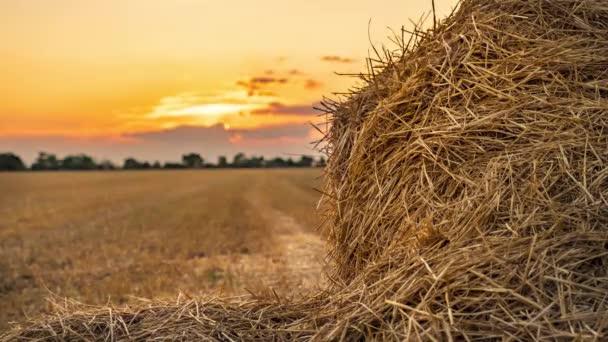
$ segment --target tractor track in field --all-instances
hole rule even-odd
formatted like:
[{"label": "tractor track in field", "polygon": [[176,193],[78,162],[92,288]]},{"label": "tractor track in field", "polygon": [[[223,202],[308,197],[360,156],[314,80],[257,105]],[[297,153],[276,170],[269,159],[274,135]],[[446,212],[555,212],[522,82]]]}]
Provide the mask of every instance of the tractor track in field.
[{"label": "tractor track in field", "polygon": [[262,184],[255,184],[245,196],[248,204],[267,231],[270,247],[255,253],[239,253],[203,258],[198,261],[203,268],[214,264],[224,273],[225,281],[222,288],[229,294],[242,294],[243,290],[255,295],[272,295],[277,294],[281,296],[297,297],[323,287],[326,282],[324,270],[325,243],[316,232],[311,231],[298,222],[296,218],[270,205],[263,195]]}]

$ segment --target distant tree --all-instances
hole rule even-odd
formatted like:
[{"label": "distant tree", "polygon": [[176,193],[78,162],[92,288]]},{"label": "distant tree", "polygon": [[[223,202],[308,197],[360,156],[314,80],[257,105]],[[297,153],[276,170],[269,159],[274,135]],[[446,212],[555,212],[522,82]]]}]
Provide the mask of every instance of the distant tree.
[{"label": "distant tree", "polygon": [[165,169],[182,169],[186,167],[183,164],[179,163],[168,162],[163,165],[164,170]]},{"label": "distant tree", "polygon": [[93,158],[85,154],[79,154],[77,155],[70,155],[65,157],[61,162],[61,169],[68,170],[92,170],[98,168]]},{"label": "distant tree", "polygon": [[245,160],[245,167],[254,168],[260,168],[264,166],[264,158],[262,157],[258,157],[254,156]]},{"label": "distant tree", "polygon": [[279,157],[277,157],[275,158],[270,160],[265,163],[266,166],[269,167],[275,167],[273,168],[280,167],[285,167],[287,163],[286,162],[285,160]]},{"label": "distant tree", "polygon": [[182,156],[182,163],[185,167],[190,168],[201,168],[203,165],[204,160],[203,159],[199,154],[195,153],[190,153]]},{"label": "distant tree", "polygon": [[286,162],[286,167],[292,167],[296,166],[296,163],[291,159],[293,158],[289,157]]},{"label": "distant tree", "polygon": [[219,156],[218,158],[218,162],[217,166],[223,168],[227,167],[228,166],[228,162],[226,157],[224,156]]},{"label": "distant tree", "polygon": [[0,171],[15,171],[24,170],[25,166],[23,162],[20,157],[12,153],[0,153]]},{"label": "distant tree", "polygon": [[300,167],[311,167],[313,163],[314,159],[313,157],[309,156],[303,155],[297,163],[297,166]]},{"label": "distant tree", "polygon": [[141,169],[148,169],[152,168],[152,165],[147,161],[141,164]]},{"label": "distant tree", "polygon": [[142,164],[134,158],[127,158],[126,160],[125,158],[123,165],[123,169],[129,170],[138,169],[142,168]]},{"label": "distant tree", "polygon": [[324,157],[322,155],[317,162],[316,165],[318,167],[325,167],[326,165],[326,161]]},{"label": "distant tree", "polygon": [[112,161],[108,160],[102,160],[98,165],[98,169],[103,170],[115,170],[116,168],[116,167]]},{"label": "distant tree", "polygon": [[56,155],[44,152],[40,152],[37,158],[31,166],[31,170],[58,170],[61,166],[61,162],[57,159]]},{"label": "distant tree", "polygon": [[233,157],[233,161],[232,165],[235,167],[244,167],[246,162],[246,157],[244,153],[238,153]]},{"label": "distant tree", "polygon": [[162,167],[159,161],[155,161],[152,165],[153,170],[154,169],[158,169],[162,168]]}]

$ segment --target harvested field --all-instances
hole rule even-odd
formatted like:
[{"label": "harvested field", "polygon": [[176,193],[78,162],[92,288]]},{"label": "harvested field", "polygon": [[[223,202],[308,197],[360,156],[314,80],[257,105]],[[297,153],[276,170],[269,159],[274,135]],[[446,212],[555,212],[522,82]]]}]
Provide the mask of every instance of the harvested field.
[{"label": "harvested field", "polygon": [[60,297],[68,297],[89,304],[119,304],[135,301],[134,297],[173,299],[181,292],[186,296],[196,296],[202,293],[221,293],[225,295],[239,295],[266,291],[270,287],[283,296],[295,296],[321,285],[320,271],[323,245],[315,231],[318,221],[313,213],[319,195],[313,188],[319,185],[320,170],[242,170],[204,171],[37,173],[0,175],[0,187],[12,196],[1,196],[0,208],[0,329],[6,329],[9,322],[40,314],[48,309],[46,298],[53,294]]},{"label": "harvested field", "polygon": [[464,0],[452,15],[427,31],[415,30],[399,51],[380,54],[371,61],[364,87],[357,89],[341,102],[325,102],[330,127],[324,140],[329,157],[324,186],[323,217],[327,219],[330,252],[329,285],[324,291],[289,300],[279,297],[228,299],[215,297],[174,302],[154,302],[126,307],[60,305],[56,315],[28,321],[6,335],[5,340],[18,339],[123,340],[142,339],[171,340],[316,340],[320,341],[399,340],[444,341],[508,340],[606,340],[608,333],[608,20],[608,3],[603,0]]}]

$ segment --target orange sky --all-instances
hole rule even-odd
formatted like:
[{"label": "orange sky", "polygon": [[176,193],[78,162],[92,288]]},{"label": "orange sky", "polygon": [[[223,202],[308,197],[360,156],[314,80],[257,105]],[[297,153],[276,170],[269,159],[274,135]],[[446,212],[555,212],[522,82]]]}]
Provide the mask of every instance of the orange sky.
[{"label": "orange sky", "polygon": [[[388,43],[389,27],[397,28],[430,10],[431,0],[309,0],[305,1],[263,0],[127,0],[2,0],[0,4],[0,143],[0,150],[22,152],[28,160],[41,149],[64,154],[87,148],[106,158],[119,159],[129,155],[155,157],[153,144],[142,143],[148,133],[180,131],[179,127],[196,127],[203,136],[219,126],[225,133],[219,143],[194,136],[194,141],[202,140],[189,147],[205,152],[221,145],[226,148],[205,154],[229,153],[256,144],[265,154],[303,153],[314,136],[301,134],[275,137],[287,128],[318,120],[310,106],[333,91],[341,91],[354,84],[352,79],[336,76],[334,72],[357,72],[363,70],[370,43]],[[436,0],[439,15],[445,15],[455,4],[456,0]],[[174,148],[158,154],[159,159],[166,159],[180,148],[176,142]]]}]

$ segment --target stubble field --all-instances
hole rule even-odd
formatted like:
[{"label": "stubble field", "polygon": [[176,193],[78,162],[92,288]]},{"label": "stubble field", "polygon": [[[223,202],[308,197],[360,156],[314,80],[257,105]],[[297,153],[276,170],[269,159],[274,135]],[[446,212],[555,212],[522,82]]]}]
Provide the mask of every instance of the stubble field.
[{"label": "stubble field", "polygon": [[18,173],[0,175],[0,320],[0,330],[6,329],[10,322],[50,311],[49,296],[68,297],[88,304],[125,303],[143,298],[170,298],[218,293],[228,296],[250,294],[262,296],[273,292],[286,297],[295,297],[309,290],[323,285],[322,271],[323,243],[315,229],[320,222],[314,208],[318,202],[321,171],[314,169],[279,170],[211,170],[189,171],[98,172]]}]

